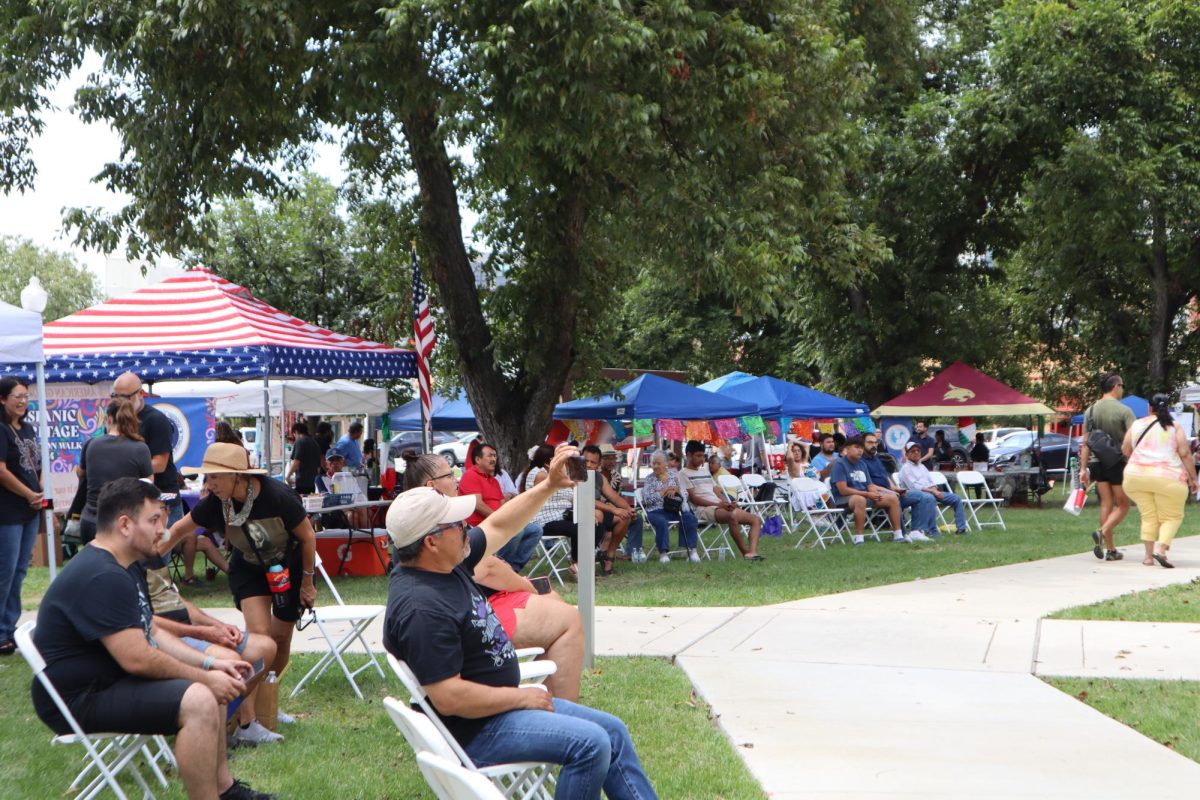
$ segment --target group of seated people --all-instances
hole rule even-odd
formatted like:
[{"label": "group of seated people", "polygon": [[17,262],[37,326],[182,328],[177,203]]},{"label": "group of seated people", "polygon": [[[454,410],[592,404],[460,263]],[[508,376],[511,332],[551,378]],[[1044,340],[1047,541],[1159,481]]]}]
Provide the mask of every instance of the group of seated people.
[{"label": "group of seated people", "polygon": [[[583,635],[579,613],[552,592],[541,591],[495,555],[520,537],[553,497],[574,487],[566,464],[578,451],[561,445],[523,492],[481,515],[476,496],[462,495],[443,459],[424,455],[410,461],[405,490],[389,507],[385,523],[398,557],[390,582],[384,634],[385,647],[416,674],[441,719],[478,766],[541,760],[561,765],[555,796],[572,798],[653,798],[657,796],[639,761],[627,728],[614,716],[578,704]],[[98,500],[96,536],[66,567],[47,592],[39,610],[34,640],[47,663],[47,675],[84,731],[173,735],[180,777],[190,798],[272,798],[233,778],[226,757],[226,708],[262,679],[251,662],[274,660],[277,635],[260,635],[218,622],[179,596],[162,564],[166,512],[158,490],[149,483],[124,477],[105,486]],[[539,646],[558,668],[543,687],[521,687],[514,647]],[[37,681],[31,691],[38,716],[57,733],[69,732],[65,720]],[[295,592],[301,606],[312,607],[310,557],[306,546],[303,560],[294,560],[305,586]],[[237,464],[232,481],[254,476],[245,464]],[[238,721],[254,713],[251,702],[241,704]],[[177,524],[171,534],[194,532],[194,524]],[[222,504],[230,501],[223,485],[213,485]],[[250,488],[242,511],[248,510],[257,489]],[[225,469],[214,455],[211,468]],[[480,513],[479,525],[467,522]]]}]

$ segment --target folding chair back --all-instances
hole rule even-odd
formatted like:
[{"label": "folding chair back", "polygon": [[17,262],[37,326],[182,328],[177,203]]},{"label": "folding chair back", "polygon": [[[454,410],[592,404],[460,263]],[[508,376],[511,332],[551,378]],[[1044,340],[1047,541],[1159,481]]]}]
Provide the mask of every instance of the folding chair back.
[{"label": "folding chair back", "polygon": [[[301,679],[293,689],[289,696],[294,698],[310,679],[317,680],[332,664],[337,663],[360,700],[365,699],[355,679],[357,675],[373,666],[381,678],[387,678],[374,652],[363,635],[368,626],[387,609],[382,605],[345,605],[317,553],[314,568],[321,576],[336,602],[334,606],[317,607],[313,609],[313,620],[326,643],[328,650]],[[364,653],[368,658],[367,662],[351,670],[343,657],[354,642],[359,642]],[[335,639],[336,634],[331,630],[333,626],[348,626],[349,630],[340,637]]]},{"label": "folding chair back", "polygon": [[842,532],[846,523],[844,509],[830,507],[825,501],[828,488],[824,482],[807,476],[790,479],[789,488],[791,513],[800,515],[801,537],[794,547],[800,547],[811,535],[817,545],[824,549],[827,541],[838,541],[844,543]]},{"label": "folding chair back", "polygon": [[[20,626],[15,632],[14,638],[19,651],[71,730],[71,734],[57,736],[52,739],[52,744],[77,744],[83,747],[87,756],[87,763],[71,785],[72,791],[94,770],[98,773],[79,791],[78,800],[88,800],[97,796],[107,786],[121,800],[128,800],[117,779],[118,774],[127,769],[137,783],[145,798],[152,800],[154,796],[133,761],[140,754],[160,785],[167,789],[168,782],[156,763],[160,757],[170,766],[175,766],[174,755],[161,737],[140,734],[86,733],[82,728],[45,672],[47,665],[33,641],[36,622],[30,621]],[[149,746],[153,743],[159,750],[152,755]]]},{"label": "folding chair back", "polygon": [[500,792],[493,783],[478,773],[474,773],[451,761],[428,752],[422,752],[417,755],[418,765],[429,786],[440,800],[504,800],[505,795]]},{"label": "folding chair back", "polygon": [[[954,473],[963,491],[961,500],[971,520],[979,530],[987,526],[996,526],[1006,530],[1001,511],[1002,500],[993,496],[984,476],[976,470],[965,470]],[[976,490],[982,497],[975,497]]]},{"label": "folding chair back", "polygon": [[935,487],[941,491],[952,491],[946,474],[940,471],[932,471],[930,474],[931,479]]},{"label": "folding chair back", "polygon": [[384,699],[385,710],[416,754],[428,752],[458,762],[458,757],[445,738],[425,714],[417,712],[399,700],[389,696]]},{"label": "folding chair back", "polygon": [[[408,729],[401,727],[401,718],[411,722],[414,711],[403,709],[409,713],[402,716],[392,712],[401,704],[391,697],[384,700],[389,714],[416,751],[420,742],[421,752],[437,753],[450,760],[456,760],[464,769],[481,774],[498,788],[503,798],[520,798],[524,800],[552,800],[555,781],[550,764],[542,762],[525,762],[496,765],[480,769],[476,766],[438,716],[419,681],[406,663],[389,653],[387,657],[388,663],[408,692],[412,701],[417,703],[422,710],[423,724],[415,724],[411,731],[416,740],[410,738]],[[442,742],[426,746],[432,732],[436,733]]]},{"label": "folding chair back", "polygon": [[729,475],[722,475],[718,477],[718,483],[728,497],[732,500],[743,502],[750,499],[744,488],[741,480],[735,476]]}]

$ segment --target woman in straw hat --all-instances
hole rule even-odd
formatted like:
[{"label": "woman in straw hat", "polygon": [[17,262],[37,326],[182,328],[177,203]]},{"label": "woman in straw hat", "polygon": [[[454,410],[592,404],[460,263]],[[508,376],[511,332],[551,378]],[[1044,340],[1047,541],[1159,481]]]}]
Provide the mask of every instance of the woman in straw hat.
[{"label": "woman in straw hat", "polygon": [[[204,474],[208,495],[171,528],[158,550],[165,555],[184,536],[193,535],[198,527],[221,532],[234,551],[229,563],[229,585],[238,608],[243,612],[248,632],[270,635],[276,644],[276,657],[270,669],[280,676],[289,661],[293,628],[305,609],[313,608],[316,597],[314,581],[316,552],[314,531],[297,494],[282,482],[267,478],[265,470],[250,468],[247,451],[239,445],[216,442],[207,448],[200,468],[181,470],[186,474]],[[279,564],[288,574],[290,588],[273,602],[267,571]],[[277,713],[281,722],[290,722],[292,718],[282,712]]]}]

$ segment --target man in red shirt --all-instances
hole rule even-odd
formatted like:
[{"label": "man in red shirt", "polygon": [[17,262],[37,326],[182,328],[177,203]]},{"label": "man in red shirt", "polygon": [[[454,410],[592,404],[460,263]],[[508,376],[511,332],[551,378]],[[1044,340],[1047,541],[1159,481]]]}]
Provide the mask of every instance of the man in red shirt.
[{"label": "man in red shirt", "polygon": [[[468,525],[477,526],[505,503],[505,496],[496,475],[498,458],[496,449],[489,444],[480,443],[471,454],[472,465],[465,471],[459,482],[459,495],[474,495],[476,504],[475,511],[467,520]],[[531,522],[523,532],[517,535],[495,554],[509,564],[515,571],[520,572],[532,557],[542,534],[541,525]]]}]

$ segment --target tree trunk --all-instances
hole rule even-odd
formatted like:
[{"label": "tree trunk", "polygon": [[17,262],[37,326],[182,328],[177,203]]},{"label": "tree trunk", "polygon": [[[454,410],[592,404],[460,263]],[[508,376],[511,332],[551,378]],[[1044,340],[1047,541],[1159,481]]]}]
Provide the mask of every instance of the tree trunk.
[{"label": "tree trunk", "polygon": [[1171,311],[1167,246],[1166,221],[1158,208],[1153,208],[1153,233],[1151,255],[1149,267],[1153,298],[1151,310],[1149,351],[1147,373],[1151,386],[1146,390],[1163,391],[1168,390],[1166,365],[1168,345],[1173,315]]},{"label": "tree trunk", "polygon": [[497,448],[500,461],[514,476],[526,463],[528,448],[543,441],[550,428],[553,408],[557,403],[574,360],[574,341],[579,305],[577,278],[579,271],[579,249],[587,209],[581,192],[566,191],[560,205],[564,262],[557,266],[553,279],[559,282],[553,307],[531,312],[554,315],[553,334],[540,340],[534,363],[545,364],[535,375],[504,376],[492,358],[492,337],[482,310],[476,281],[463,240],[457,192],[445,144],[438,130],[437,112],[432,106],[407,117],[402,124],[420,189],[421,212],[420,227],[433,256],[432,271],[445,312],[438,329],[455,342],[467,395],[486,440]]}]

